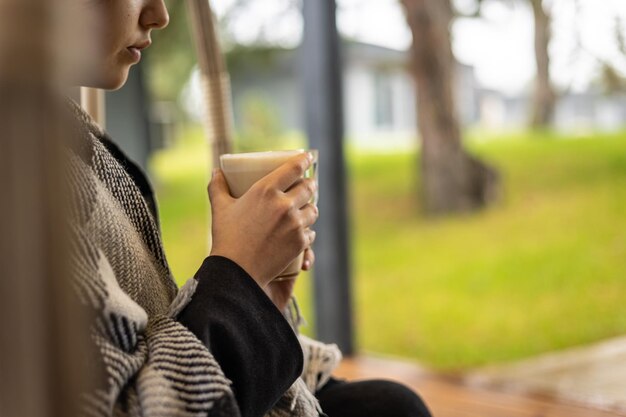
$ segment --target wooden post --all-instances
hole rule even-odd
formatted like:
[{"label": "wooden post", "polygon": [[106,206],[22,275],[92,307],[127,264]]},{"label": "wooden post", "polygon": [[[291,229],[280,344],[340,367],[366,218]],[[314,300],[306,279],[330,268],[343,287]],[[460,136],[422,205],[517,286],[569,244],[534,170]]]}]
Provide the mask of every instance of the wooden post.
[{"label": "wooden post", "polygon": [[218,40],[214,17],[208,0],[187,0],[188,10],[188,15],[192,25],[198,60],[202,75],[203,86],[205,95],[206,117],[205,126],[208,140],[212,148],[213,167],[219,167],[219,156],[232,151],[232,120],[230,80],[225,65]]},{"label": "wooden post", "polygon": [[102,129],[106,129],[106,99],[104,90],[91,88],[81,87],[81,105],[92,117]]},{"label": "wooden post", "polygon": [[314,286],[316,317],[316,335],[321,341],[337,343],[344,355],[351,355],[354,351],[350,280],[350,260],[348,230],[346,173],[343,148],[343,123],[341,69],[338,35],[336,25],[336,5],[334,0],[303,0],[304,32],[302,51],[302,68],[306,115],[306,129],[311,147],[319,150],[320,219],[316,225],[317,237],[314,246],[316,257]]},{"label": "wooden post", "polygon": [[[56,18],[65,16],[59,13],[60,2],[47,0],[0,0],[0,231],[0,359],[0,415],[40,417],[76,416],[79,389],[83,387],[81,378],[81,355],[85,354],[80,341],[87,335],[86,328],[78,325],[82,314],[77,314],[76,299],[72,297],[69,271],[65,189],[63,185],[63,146],[74,130],[65,124],[67,114],[57,83],[61,67],[57,53],[61,49],[53,43],[62,23]],[[73,44],[63,43],[64,50],[73,50]]]}]

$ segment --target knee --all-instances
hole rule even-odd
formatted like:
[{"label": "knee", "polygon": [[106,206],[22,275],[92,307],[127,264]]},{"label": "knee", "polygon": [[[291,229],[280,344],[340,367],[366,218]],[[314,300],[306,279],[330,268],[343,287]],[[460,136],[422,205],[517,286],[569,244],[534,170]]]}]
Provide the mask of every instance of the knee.
[{"label": "knee", "polygon": [[405,385],[396,382],[385,380],[374,380],[370,382],[375,386],[374,390],[383,403],[381,405],[388,411],[382,415],[405,417],[430,417],[431,415],[425,403],[417,393]]},{"label": "knee", "polygon": [[369,380],[348,383],[328,390],[319,397],[323,409],[330,417],[349,417],[366,415],[372,417],[430,417],[431,415],[423,400],[413,390],[402,384],[386,380]]}]

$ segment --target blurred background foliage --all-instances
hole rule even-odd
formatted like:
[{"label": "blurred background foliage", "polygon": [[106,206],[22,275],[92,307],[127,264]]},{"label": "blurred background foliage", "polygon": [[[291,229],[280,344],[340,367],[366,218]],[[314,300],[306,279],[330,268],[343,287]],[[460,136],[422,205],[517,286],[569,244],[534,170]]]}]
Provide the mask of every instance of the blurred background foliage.
[{"label": "blurred background foliage", "polygon": [[247,96],[242,108],[242,128],[238,130],[235,140],[235,150],[238,152],[247,152],[284,149],[289,148],[288,139],[284,137],[278,117],[275,109],[263,99],[262,95],[256,95],[252,92]]},{"label": "blurred background foliage", "polygon": [[[422,172],[415,167],[420,159],[420,147],[361,150],[349,136],[347,155],[354,272],[353,282],[358,346],[362,351],[406,357],[442,369],[456,369],[512,360],[625,334],[626,316],[622,303],[626,296],[626,281],[622,279],[626,266],[626,120],[622,120],[622,127],[606,133],[592,127],[562,131],[551,126],[538,129],[519,127],[504,131],[462,126],[464,148],[497,169],[503,185],[500,199],[482,211],[436,217],[427,216],[421,196]],[[179,128],[173,145],[153,155],[150,168],[155,180],[162,219],[162,231],[168,259],[180,285],[193,275],[208,251],[209,209],[206,191],[209,157],[201,126],[184,108],[184,92],[189,90],[195,58],[183,1],[169,0],[171,27],[154,35],[154,44],[146,58],[151,91],[156,100],[176,102],[180,112]],[[236,150],[245,151],[299,147],[306,142],[301,133],[282,125],[279,110],[259,92],[249,91],[243,103],[236,135]],[[238,16],[254,5],[253,1],[233,1],[221,12],[220,29],[230,71],[246,66],[270,69],[281,45],[267,41],[275,21],[263,21],[252,42],[243,42],[233,34]],[[590,87],[619,98],[626,90],[623,67],[598,56],[598,70]],[[302,273],[297,292],[307,319],[312,321],[311,276]],[[455,1],[457,20],[468,14],[479,20],[482,14],[475,1]],[[614,44],[626,57],[622,22],[616,16]],[[275,19],[298,8],[298,2],[284,1]],[[586,53],[577,33],[571,34],[577,53]],[[528,5],[538,0],[519,0],[504,3]],[[557,96],[566,96],[568,89],[557,86]]]},{"label": "blurred background foliage", "polygon": [[186,12],[186,5],[184,1],[174,0],[167,0],[166,4],[170,15],[170,21],[167,30],[153,32],[153,44],[146,55],[147,66],[151,93],[156,100],[178,101],[179,96],[189,78],[191,72],[197,61]]},{"label": "blurred background foliage", "polygon": [[[408,152],[379,155],[351,150],[348,156],[354,253],[354,283],[358,345],[363,351],[398,355],[448,370],[511,360],[622,334],[626,331],[626,313],[623,307],[626,290],[622,272],[626,269],[626,235],[622,226],[626,209],[626,140],[622,134],[569,137],[546,133],[540,136],[521,133],[484,142],[483,134],[473,133],[468,140],[473,151],[497,165],[507,183],[506,194],[499,204],[481,213],[432,220],[416,215],[421,209],[414,190],[418,181],[414,168],[414,154]],[[159,180],[158,191],[166,252],[180,284],[192,276],[207,251],[208,203],[205,192],[207,181],[206,148],[200,128],[183,132],[174,148],[155,155],[152,167]],[[297,290],[307,320],[312,320],[310,276],[302,274]]]}]

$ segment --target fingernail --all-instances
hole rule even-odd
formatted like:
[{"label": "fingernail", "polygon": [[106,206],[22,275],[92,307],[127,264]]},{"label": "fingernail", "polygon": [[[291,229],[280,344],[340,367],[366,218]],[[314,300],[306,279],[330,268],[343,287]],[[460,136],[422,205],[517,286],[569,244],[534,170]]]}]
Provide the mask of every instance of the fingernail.
[{"label": "fingernail", "polygon": [[218,168],[214,168],[212,171],[212,178],[215,177],[218,172],[219,169]]},{"label": "fingernail", "polygon": [[303,269],[308,270],[310,267],[310,260],[309,262],[308,260],[304,262]]},{"label": "fingernail", "polygon": [[312,153],[308,152],[307,153],[307,157],[310,162],[312,162],[314,158]]}]

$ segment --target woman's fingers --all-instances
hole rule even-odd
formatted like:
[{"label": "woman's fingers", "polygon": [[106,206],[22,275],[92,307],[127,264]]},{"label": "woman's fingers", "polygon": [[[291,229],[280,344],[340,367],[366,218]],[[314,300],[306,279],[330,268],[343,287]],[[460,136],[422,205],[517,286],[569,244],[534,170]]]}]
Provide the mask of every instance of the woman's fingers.
[{"label": "woman's fingers", "polygon": [[312,160],[311,154],[307,152],[303,154],[299,154],[291,158],[278,168],[259,181],[271,187],[277,188],[281,191],[285,191],[292,187],[292,185],[302,178],[307,169],[311,166]]},{"label": "woman's fingers", "polygon": [[299,212],[301,218],[302,224],[301,222],[302,227],[307,228],[313,225],[317,221],[319,214],[317,207],[310,203],[302,207]]},{"label": "woman's fingers", "polygon": [[212,205],[216,205],[227,199],[231,199],[230,194],[229,188],[224,175],[221,169],[215,169],[212,174],[212,178],[208,186],[208,192],[210,201]]},{"label": "woman's fingers", "polygon": [[303,270],[307,271],[311,269],[315,261],[315,256],[314,252],[312,248],[308,248],[305,250],[303,262],[302,269]]},{"label": "woman's fingers", "polygon": [[308,248],[312,246],[314,242],[316,237],[316,233],[315,231],[310,229],[306,229],[304,232],[306,243],[307,241],[306,248]]},{"label": "woman's fingers", "polygon": [[311,201],[315,194],[317,187],[317,182],[313,179],[300,179],[287,191],[286,196],[292,200],[294,207],[301,208]]}]

